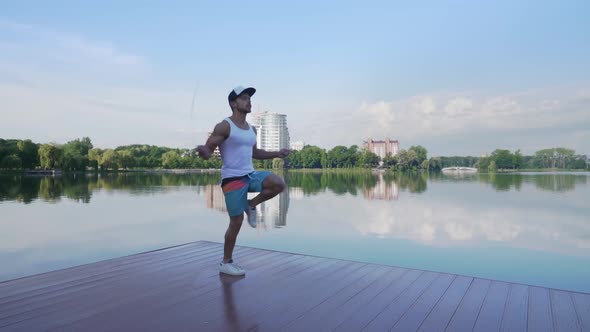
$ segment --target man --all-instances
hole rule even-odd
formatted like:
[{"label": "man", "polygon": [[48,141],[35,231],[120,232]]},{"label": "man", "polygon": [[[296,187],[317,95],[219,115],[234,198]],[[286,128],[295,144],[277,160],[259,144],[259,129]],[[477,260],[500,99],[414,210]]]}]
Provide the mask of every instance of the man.
[{"label": "man", "polygon": [[[245,88],[239,86],[232,90],[228,96],[228,101],[233,114],[216,125],[211,135],[205,144],[197,147],[198,155],[207,160],[218,145],[219,146],[223,164],[221,172],[222,181],[221,185],[223,191],[230,220],[229,226],[225,234],[224,251],[223,261],[219,265],[220,272],[231,275],[245,275],[245,270],[233,262],[232,255],[236,240],[246,212],[250,226],[255,227],[257,221],[256,206],[282,192],[285,188],[285,183],[279,176],[266,171],[254,171],[252,158],[261,159],[284,158],[289,154],[289,150],[269,151],[258,149],[256,145],[256,131],[246,120],[247,114],[251,112],[251,98],[256,91],[253,87]],[[247,192],[260,192],[257,196],[250,200],[247,199]]]}]

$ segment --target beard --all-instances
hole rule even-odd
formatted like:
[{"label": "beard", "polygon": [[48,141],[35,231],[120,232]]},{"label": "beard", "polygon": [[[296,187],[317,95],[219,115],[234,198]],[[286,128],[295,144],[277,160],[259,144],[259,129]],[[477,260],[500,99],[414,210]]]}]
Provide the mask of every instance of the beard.
[{"label": "beard", "polygon": [[238,112],[245,114],[251,113],[251,108],[245,108],[247,107],[241,108],[238,107]]}]

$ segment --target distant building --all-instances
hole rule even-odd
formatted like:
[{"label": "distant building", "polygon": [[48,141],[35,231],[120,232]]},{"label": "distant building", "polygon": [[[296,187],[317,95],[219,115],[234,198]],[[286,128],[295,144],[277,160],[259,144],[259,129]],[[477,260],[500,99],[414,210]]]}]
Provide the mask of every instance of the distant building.
[{"label": "distant building", "polygon": [[391,154],[393,156],[397,155],[400,149],[399,146],[399,142],[396,140],[391,140],[387,137],[384,141],[380,140],[374,140],[370,138],[363,143],[363,147],[368,150],[378,155],[382,160],[387,154]]},{"label": "distant building", "polygon": [[300,151],[304,148],[305,144],[306,143],[302,141],[299,141],[291,143],[290,148],[291,150]]},{"label": "distant building", "polygon": [[284,148],[288,149],[290,146],[290,140],[286,117],[287,115],[269,112],[262,112],[258,113],[253,113],[250,123],[256,128],[257,134],[257,147],[264,150],[271,151],[278,151]]},{"label": "distant building", "polygon": [[[215,150],[214,149],[213,154],[216,158],[221,159],[221,154],[219,148],[219,146],[217,146]],[[212,132],[208,132],[208,139],[212,134]]]}]

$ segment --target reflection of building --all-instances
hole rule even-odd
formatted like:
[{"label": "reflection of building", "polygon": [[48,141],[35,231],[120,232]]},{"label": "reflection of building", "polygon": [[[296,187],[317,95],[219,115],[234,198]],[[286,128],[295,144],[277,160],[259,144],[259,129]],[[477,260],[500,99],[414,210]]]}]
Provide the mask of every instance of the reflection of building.
[{"label": "reflection of building", "polygon": [[288,187],[290,199],[298,200],[302,200],[304,197],[304,193],[303,188],[299,187]]},{"label": "reflection of building", "polygon": [[269,151],[277,151],[281,149],[290,147],[290,141],[286,117],[287,115],[269,112],[264,112],[260,113],[252,113],[251,124],[256,128],[257,134],[257,147]]},{"label": "reflection of building", "polygon": [[210,208],[226,212],[227,210],[225,203],[225,199],[220,185],[216,184],[209,184],[205,186],[206,202],[207,207]]},{"label": "reflection of building", "polygon": [[[258,205],[257,210],[258,223],[265,225],[271,225],[276,228],[286,226],[286,218],[289,205],[289,187],[285,191],[273,198]],[[225,212],[227,212],[224,195],[220,185],[216,184],[205,185],[206,205],[209,208]],[[259,194],[257,193],[248,193],[249,200]]]},{"label": "reflection of building", "polygon": [[[286,218],[289,205],[289,189],[287,188],[281,193],[273,198],[262,203],[257,206],[257,211],[258,223],[265,225],[271,225],[276,228],[278,228],[286,226]],[[256,196],[259,193],[249,193],[248,198],[250,199]]]},{"label": "reflection of building", "polygon": [[291,143],[290,148],[291,150],[300,151],[304,148],[305,144],[306,143],[302,141],[299,141]]},{"label": "reflection of building", "polygon": [[388,154],[395,156],[399,151],[399,142],[396,140],[391,141],[388,137],[383,141],[376,141],[369,138],[363,145],[365,149],[369,150],[377,155],[382,159]]},{"label": "reflection of building", "polygon": [[398,200],[399,196],[399,190],[397,184],[393,181],[388,182],[383,179],[383,175],[379,173],[379,178],[376,186],[371,189],[366,189],[363,191],[364,197],[370,200]]}]

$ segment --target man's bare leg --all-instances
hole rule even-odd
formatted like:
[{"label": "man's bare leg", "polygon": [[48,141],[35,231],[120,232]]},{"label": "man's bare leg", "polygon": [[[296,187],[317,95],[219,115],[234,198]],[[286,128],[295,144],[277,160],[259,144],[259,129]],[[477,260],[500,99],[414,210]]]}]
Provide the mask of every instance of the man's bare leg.
[{"label": "man's bare leg", "polygon": [[237,238],[239,232],[244,218],[243,214],[238,216],[230,216],[230,221],[229,226],[225,234],[224,251],[224,255],[223,262],[225,263],[229,262],[232,257],[233,251]]},{"label": "man's bare leg", "polygon": [[281,178],[275,174],[271,174],[264,179],[262,186],[262,190],[257,196],[250,200],[248,202],[251,207],[254,207],[261,203],[274,197],[283,191],[286,187],[284,182],[282,178]]}]

